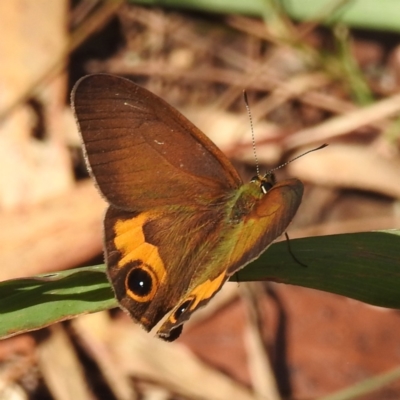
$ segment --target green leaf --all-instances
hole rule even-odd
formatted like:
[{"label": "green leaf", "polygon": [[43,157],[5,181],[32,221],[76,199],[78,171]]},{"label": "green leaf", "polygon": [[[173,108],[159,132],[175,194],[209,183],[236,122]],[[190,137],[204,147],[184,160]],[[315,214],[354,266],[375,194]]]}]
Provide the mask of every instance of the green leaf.
[{"label": "green leaf", "polygon": [[[321,17],[328,22],[334,20],[353,27],[381,30],[387,30],[397,32],[400,30],[399,18],[400,12],[400,2],[396,0],[351,0],[346,2],[339,0],[313,0],[291,1],[278,0],[278,3],[289,16],[295,19],[306,21]],[[188,9],[212,13],[235,14],[241,14],[255,16],[265,16],[268,12],[272,13],[271,7],[268,7],[268,1],[252,0],[136,0],[130,0],[131,3],[140,4],[150,6],[180,9]]]},{"label": "green leaf", "polygon": [[324,236],[291,240],[290,246],[293,253],[307,268],[300,265],[290,256],[287,242],[280,242],[273,245],[257,260],[243,270],[239,272],[239,281],[260,281],[269,280],[311,288],[339,294],[378,306],[393,308],[400,308],[400,259],[399,255],[400,241],[400,230],[389,230],[387,231],[367,232]]},{"label": "green leaf", "polygon": [[[358,233],[305,238],[290,241],[290,246],[293,253],[306,267],[297,263],[289,253],[287,241],[274,244],[257,260],[233,276],[233,281],[269,280],[317,289],[339,294],[379,306],[395,308],[400,308],[400,261],[398,256],[400,245],[400,230]],[[6,337],[43,327],[85,313],[90,313],[111,308],[117,305],[105,274],[105,266],[95,266],[76,269],[52,274],[48,274],[29,279],[17,279],[0,283],[0,337]]]},{"label": "green leaf", "polygon": [[8,337],[20,333],[41,328],[60,321],[66,320],[81,314],[95,312],[117,306],[117,304],[106,276],[104,266],[94,266],[48,274],[28,279],[18,279],[0,282],[0,338]]}]

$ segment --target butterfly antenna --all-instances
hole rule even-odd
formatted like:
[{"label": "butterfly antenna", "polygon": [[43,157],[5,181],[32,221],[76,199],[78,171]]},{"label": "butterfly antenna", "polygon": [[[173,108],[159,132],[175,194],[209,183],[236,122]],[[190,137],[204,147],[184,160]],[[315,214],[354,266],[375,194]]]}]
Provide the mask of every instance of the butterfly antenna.
[{"label": "butterfly antenna", "polygon": [[252,145],[256,166],[256,172],[257,176],[260,176],[259,167],[258,156],[257,158],[254,130],[253,121],[247,95],[247,91],[243,90],[243,93],[245,104],[247,111],[250,123],[251,132],[252,136]]},{"label": "butterfly antenna", "polygon": [[301,154],[279,166],[272,169],[267,172],[270,173],[276,170],[284,167],[294,161],[310,153],[324,148],[328,146],[326,143],[316,148],[309,150],[304,153]]}]

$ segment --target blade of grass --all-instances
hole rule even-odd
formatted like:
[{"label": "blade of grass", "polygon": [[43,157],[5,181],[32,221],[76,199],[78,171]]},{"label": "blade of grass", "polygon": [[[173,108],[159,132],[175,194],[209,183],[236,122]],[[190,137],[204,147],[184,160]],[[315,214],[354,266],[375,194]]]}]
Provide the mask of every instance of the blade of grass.
[{"label": "blade of grass", "polygon": [[368,379],[342,390],[332,394],[318,399],[319,400],[349,400],[358,398],[363,395],[369,394],[399,379],[400,379],[400,366],[387,372],[380,374]]},{"label": "blade of grass", "polygon": [[[400,12],[400,2],[397,0],[350,0],[348,4],[340,7],[337,14],[331,12],[328,24],[333,20],[353,27],[400,32],[399,18]],[[151,6],[165,7],[179,9],[187,9],[196,10],[204,12],[228,14],[240,14],[252,16],[265,17],[265,4],[258,0],[217,0],[130,0],[131,3],[141,4]],[[318,17],[317,11],[325,9],[331,9],[332,0],[304,0],[302,1],[281,1],[282,6],[290,17],[302,21],[308,21]]]},{"label": "blade of grass", "polygon": [[72,318],[80,314],[98,311],[118,306],[116,302],[106,276],[104,266],[97,266],[65,271],[31,278],[4,281],[0,283],[0,337],[4,338],[20,333],[41,328],[57,322]]},{"label": "blade of grass", "polygon": [[280,242],[273,245],[257,260],[234,276],[238,275],[240,281],[270,280],[282,283],[291,284],[325,291],[342,295],[378,306],[393,308],[400,308],[400,260],[398,250],[400,246],[400,230],[390,230],[388,231],[367,232],[316,237],[291,240],[290,245],[293,252],[298,259],[308,267],[303,267],[295,262],[288,251],[286,242]]}]

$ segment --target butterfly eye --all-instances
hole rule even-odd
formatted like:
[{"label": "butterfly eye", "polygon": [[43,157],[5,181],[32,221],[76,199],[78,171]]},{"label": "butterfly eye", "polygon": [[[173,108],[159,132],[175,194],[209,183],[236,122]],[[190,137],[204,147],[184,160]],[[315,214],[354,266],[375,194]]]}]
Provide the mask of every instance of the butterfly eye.
[{"label": "butterfly eye", "polygon": [[156,292],[158,285],[158,281],[156,276],[154,272],[151,267],[145,264],[142,264],[138,267],[134,268],[128,273],[125,281],[128,295],[134,300],[140,302],[146,302],[152,300]]},{"label": "butterfly eye", "polygon": [[262,193],[266,194],[275,184],[276,183],[274,174],[269,174],[267,173],[264,177],[256,176],[254,176],[251,180],[251,182],[256,183],[258,184],[262,192]]},{"label": "butterfly eye", "polygon": [[261,182],[260,187],[261,191],[265,194],[274,186],[274,184],[268,181],[263,181],[265,182]]}]

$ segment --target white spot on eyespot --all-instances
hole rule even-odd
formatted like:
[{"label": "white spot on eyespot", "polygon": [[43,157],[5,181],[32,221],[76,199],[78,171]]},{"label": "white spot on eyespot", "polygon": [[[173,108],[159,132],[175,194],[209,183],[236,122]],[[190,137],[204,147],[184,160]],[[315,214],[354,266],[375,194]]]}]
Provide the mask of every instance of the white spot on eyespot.
[{"label": "white spot on eyespot", "polygon": [[165,143],[160,141],[154,140],[154,141],[155,143],[159,145],[163,145]]}]

